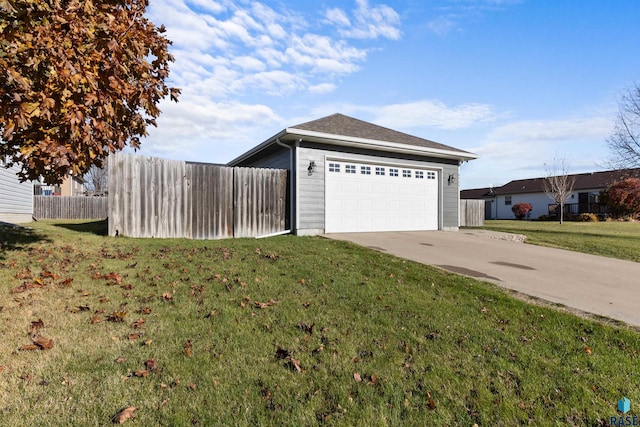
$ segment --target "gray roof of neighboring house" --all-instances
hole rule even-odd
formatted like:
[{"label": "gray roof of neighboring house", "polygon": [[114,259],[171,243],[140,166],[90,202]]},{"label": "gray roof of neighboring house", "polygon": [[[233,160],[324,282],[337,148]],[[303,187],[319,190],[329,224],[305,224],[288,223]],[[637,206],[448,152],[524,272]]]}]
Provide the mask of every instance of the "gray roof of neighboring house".
[{"label": "gray roof of neighboring house", "polygon": [[490,198],[494,196],[494,188],[490,187],[484,187],[486,188],[469,189],[460,191],[460,199],[479,199]]},{"label": "gray roof of neighboring house", "polygon": [[[640,168],[635,169],[630,169],[574,174],[569,176],[575,178],[574,190],[600,189],[604,189],[616,182],[631,177],[636,178],[640,178]],[[532,178],[512,181],[502,186],[493,189],[495,195],[506,195],[532,193],[541,193],[545,192],[544,185],[545,178]],[[481,194],[482,190],[490,190],[485,189],[461,190],[461,198],[468,199],[474,199],[488,197],[487,193]]]}]

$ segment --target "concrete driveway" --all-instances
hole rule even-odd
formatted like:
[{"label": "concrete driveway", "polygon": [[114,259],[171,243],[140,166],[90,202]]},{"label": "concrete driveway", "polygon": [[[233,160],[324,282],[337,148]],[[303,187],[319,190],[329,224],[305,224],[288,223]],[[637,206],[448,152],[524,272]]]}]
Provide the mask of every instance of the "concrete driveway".
[{"label": "concrete driveway", "polygon": [[640,263],[626,261],[527,244],[518,241],[517,236],[483,230],[462,230],[456,232],[431,231],[413,232],[344,233],[325,235],[332,239],[344,240],[401,257],[494,283],[506,288],[572,308],[622,321],[635,326],[640,326]]}]

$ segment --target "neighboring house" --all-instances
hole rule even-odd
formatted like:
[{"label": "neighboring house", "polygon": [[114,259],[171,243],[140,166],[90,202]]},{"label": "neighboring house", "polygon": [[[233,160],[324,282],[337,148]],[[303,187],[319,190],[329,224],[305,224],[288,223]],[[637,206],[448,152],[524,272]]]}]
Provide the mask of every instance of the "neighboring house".
[{"label": "neighboring house", "polygon": [[17,165],[6,169],[4,162],[0,159],[0,221],[15,223],[22,223],[32,221],[33,205],[33,186],[32,182],[20,182],[17,175],[20,169]]},{"label": "neighboring house", "polygon": [[84,186],[85,182],[84,178],[70,175],[65,177],[62,183],[58,185],[48,185],[40,183],[36,183],[34,189],[34,195],[59,196],[80,196],[84,195]]},{"label": "neighboring house", "polygon": [[395,231],[408,230],[457,230],[459,226],[459,189],[458,185],[459,167],[463,162],[477,158],[475,154],[342,115],[336,114],[287,128],[230,162],[228,166],[281,168],[289,171],[290,186],[289,227],[297,235],[311,235],[334,232]]},{"label": "neighboring house", "polygon": [[[549,214],[549,208],[555,204],[545,192],[544,185],[545,178],[534,178],[532,179],[514,180],[500,187],[465,190],[460,191],[460,199],[484,199],[486,208],[485,219],[513,219],[514,217],[511,207],[518,203],[530,203],[533,209],[528,216],[533,219]],[[565,204],[565,212],[576,214],[583,213],[604,213],[604,208],[600,203],[600,193],[616,182],[631,177],[640,178],[640,169],[627,169],[569,175],[575,179],[573,191]]]}]

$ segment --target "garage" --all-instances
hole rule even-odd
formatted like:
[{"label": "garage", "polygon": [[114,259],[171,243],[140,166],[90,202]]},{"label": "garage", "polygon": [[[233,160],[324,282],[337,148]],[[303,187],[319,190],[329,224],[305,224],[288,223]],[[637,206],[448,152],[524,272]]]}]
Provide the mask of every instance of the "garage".
[{"label": "garage", "polygon": [[325,163],[326,194],[325,207],[325,228],[327,233],[350,232],[437,230],[439,223],[438,207],[439,191],[437,170],[411,167],[404,165],[395,165],[355,162],[337,159],[327,159]]},{"label": "garage", "polygon": [[304,236],[332,233],[436,230],[455,231],[459,230],[459,179],[461,166],[467,161],[475,159],[476,155],[453,147],[337,113],[286,128],[230,162],[228,166],[288,169],[288,207],[287,226],[293,234]]}]

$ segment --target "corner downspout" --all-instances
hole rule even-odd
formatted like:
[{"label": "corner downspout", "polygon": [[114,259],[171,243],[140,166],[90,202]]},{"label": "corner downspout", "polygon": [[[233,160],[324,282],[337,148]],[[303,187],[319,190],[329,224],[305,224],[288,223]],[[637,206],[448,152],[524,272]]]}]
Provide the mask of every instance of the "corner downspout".
[{"label": "corner downspout", "polygon": [[[287,148],[289,151],[290,162],[289,176],[290,194],[290,198],[292,197],[296,200],[298,199],[294,193],[295,189],[294,184],[294,149],[292,146],[282,143],[279,138],[276,138],[276,144],[283,147]],[[295,219],[294,218],[295,206],[292,199],[290,202],[290,224],[289,228],[292,232],[292,234],[295,234],[295,226],[296,228],[298,223],[294,224]]]}]

